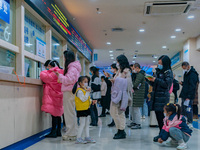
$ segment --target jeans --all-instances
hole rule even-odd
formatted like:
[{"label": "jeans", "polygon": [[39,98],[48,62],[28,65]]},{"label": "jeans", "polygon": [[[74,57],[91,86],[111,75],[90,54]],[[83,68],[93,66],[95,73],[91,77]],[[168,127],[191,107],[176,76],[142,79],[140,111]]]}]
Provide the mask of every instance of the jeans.
[{"label": "jeans", "polygon": [[179,141],[182,142],[182,139],[186,144],[186,141],[187,143],[190,137],[184,133],[179,129],[174,127],[171,127],[169,130],[169,134],[172,139],[173,140],[179,142]]},{"label": "jeans", "polygon": [[186,118],[187,116],[187,119],[188,123],[192,123],[193,121],[193,100],[190,100],[189,105],[190,106],[186,106],[184,105],[185,99],[182,99],[182,116],[183,114]]},{"label": "jeans", "polygon": [[143,116],[148,116],[148,108],[147,103],[145,98],[144,101],[143,107],[140,108],[141,114]]},{"label": "jeans", "polygon": [[92,105],[90,106],[91,116],[91,124],[93,125],[97,125],[98,123],[98,113],[97,108],[95,103],[94,105]]}]

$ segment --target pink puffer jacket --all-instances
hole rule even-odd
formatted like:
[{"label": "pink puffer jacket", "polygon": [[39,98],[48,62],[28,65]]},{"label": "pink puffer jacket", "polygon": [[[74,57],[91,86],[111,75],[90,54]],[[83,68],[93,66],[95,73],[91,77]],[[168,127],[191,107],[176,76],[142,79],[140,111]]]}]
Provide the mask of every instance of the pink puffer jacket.
[{"label": "pink puffer jacket", "polygon": [[77,82],[80,75],[81,69],[81,65],[79,61],[75,61],[75,62],[70,63],[68,67],[68,71],[65,75],[61,74],[60,74],[58,78],[60,79],[58,80],[62,83],[62,87],[61,90],[64,92],[68,91],[72,91],[74,84]]},{"label": "pink puffer jacket", "polygon": [[56,117],[57,116],[62,116],[63,112],[64,114],[63,103],[63,94],[61,91],[61,83],[58,83],[58,78],[54,72],[52,71],[58,72],[62,74],[63,74],[63,70],[57,67],[55,67],[49,70],[46,70],[41,72],[40,75],[41,80],[45,83],[43,87],[43,97],[41,110],[52,115]]}]

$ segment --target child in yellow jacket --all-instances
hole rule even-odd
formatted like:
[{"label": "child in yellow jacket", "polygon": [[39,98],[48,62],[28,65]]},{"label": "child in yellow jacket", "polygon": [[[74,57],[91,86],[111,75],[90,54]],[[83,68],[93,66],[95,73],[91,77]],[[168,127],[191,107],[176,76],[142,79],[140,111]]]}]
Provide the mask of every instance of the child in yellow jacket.
[{"label": "child in yellow jacket", "polygon": [[[80,144],[95,143],[95,139],[94,141],[89,135],[89,131],[90,115],[90,105],[91,103],[90,98],[90,94],[91,90],[88,86],[88,81],[87,77],[83,76],[81,76],[75,84],[73,88],[72,93],[75,94],[75,104],[77,113],[77,117],[80,118],[80,124],[78,128],[78,132],[77,137],[76,144]],[[84,130],[85,134],[85,139],[82,139],[82,134]],[[79,84],[79,88],[78,86]]]}]

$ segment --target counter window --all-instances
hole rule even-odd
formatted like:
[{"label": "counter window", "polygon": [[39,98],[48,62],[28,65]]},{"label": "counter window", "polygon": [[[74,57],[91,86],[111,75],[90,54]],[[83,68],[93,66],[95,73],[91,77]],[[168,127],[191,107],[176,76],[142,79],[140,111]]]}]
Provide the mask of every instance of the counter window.
[{"label": "counter window", "polygon": [[40,72],[43,70],[43,64],[42,64],[39,62],[32,60],[28,58],[25,58],[25,76],[28,77],[32,78],[39,79]]},{"label": "counter window", "polygon": [[16,61],[16,54],[8,50],[1,48],[0,49],[0,72],[3,73],[7,73],[11,74],[13,73],[13,69],[15,69]]},{"label": "counter window", "polygon": [[44,42],[46,41],[45,32],[45,25],[43,24],[36,18],[27,10],[25,10],[25,18],[24,35],[24,45],[25,50],[30,52],[34,54],[36,54],[36,39],[41,39],[39,40]]},{"label": "counter window", "polygon": [[61,67],[62,66],[63,68],[63,58],[62,45],[62,41],[54,34],[53,33],[52,40],[52,59],[58,61]]}]

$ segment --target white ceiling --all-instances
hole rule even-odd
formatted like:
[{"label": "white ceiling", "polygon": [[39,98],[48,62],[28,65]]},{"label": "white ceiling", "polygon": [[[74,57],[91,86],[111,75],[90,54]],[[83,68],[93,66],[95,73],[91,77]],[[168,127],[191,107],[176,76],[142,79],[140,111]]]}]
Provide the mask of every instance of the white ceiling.
[{"label": "white ceiling", "polygon": [[[154,54],[158,55],[167,54],[171,57],[177,52],[182,50],[183,44],[188,38],[198,36],[200,33],[200,9],[193,10],[187,15],[156,16],[144,16],[143,13],[144,8],[144,4],[148,0],[62,0],[59,2],[58,0],[59,5],[66,8],[66,13],[70,14],[68,18],[77,29],[90,43],[95,50],[94,52],[98,54],[98,61],[94,62],[98,66],[107,66],[113,63],[113,60],[111,60],[109,54],[109,50],[113,50],[114,57],[116,58],[119,54],[124,53],[128,58],[131,64],[136,50],[140,52],[137,54]],[[153,65],[154,58],[150,57],[139,57],[135,60],[143,65]],[[126,30],[122,32],[112,32],[111,29],[115,27],[120,27]],[[183,30],[178,33],[174,33],[176,28],[180,28]],[[145,32],[141,34],[138,30],[141,28],[145,28]],[[193,15],[196,17],[190,20],[188,19],[188,15]],[[166,45],[169,50],[162,50],[162,46]],[[124,52],[116,52],[115,49],[124,49]],[[97,14],[96,8],[100,8],[101,14]],[[176,39],[171,39],[170,36],[172,35],[176,35]],[[143,44],[139,45],[136,45],[137,40]],[[111,45],[107,45],[106,42],[111,42]],[[75,21],[71,21],[74,16]]]}]

